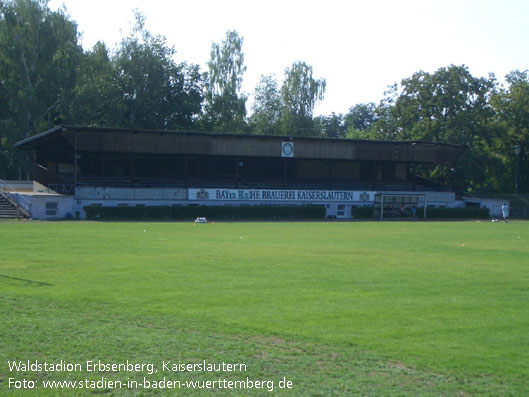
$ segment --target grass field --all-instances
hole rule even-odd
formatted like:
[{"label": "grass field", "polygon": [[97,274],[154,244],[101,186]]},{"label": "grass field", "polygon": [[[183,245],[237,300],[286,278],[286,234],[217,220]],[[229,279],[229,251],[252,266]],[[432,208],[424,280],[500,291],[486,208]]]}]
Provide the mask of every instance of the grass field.
[{"label": "grass field", "polygon": [[[74,394],[68,389],[44,389],[44,382],[74,380],[83,382],[114,381],[158,382],[163,380],[213,382],[214,388],[193,390],[190,384],[177,390],[180,395],[265,395],[318,396],[359,394],[382,395],[529,395],[529,222],[514,221],[509,224],[485,222],[223,223],[201,225],[178,223],[0,222],[0,394],[15,390],[13,381],[34,380],[37,387],[30,394]],[[245,363],[247,371],[171,371],[161,363]],[[101,389],[76,389],[76,394],[174,394],[174,390],[147,389],[133,384],[115,389],[106,385]],[[80,363],[82,371],[10,370],[10,362]],[[86,361],[151,364],[156,371],[87,371]],[[227,389],[222,381],[263,381],[263,387],[243,390]],[[291,388],[279,388],[282,379],[292,382]]]}]

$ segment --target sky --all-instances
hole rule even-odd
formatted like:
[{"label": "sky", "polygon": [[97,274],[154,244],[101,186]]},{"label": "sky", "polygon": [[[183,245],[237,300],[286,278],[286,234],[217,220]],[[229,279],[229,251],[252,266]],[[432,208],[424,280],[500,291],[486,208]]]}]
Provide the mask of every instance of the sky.
[{"label": "sky", "polygon": [[175,61],[198,64],[206,71],[212,43],[221,43],[227,30],[235,30],[243,37],[246,71],[243,82],[243,91],[250,96],[249,111],[253,93],[261,75],[274,74],[280,84],[283,78],[285,69],[297,61],[303,61],[312,66],[314,78],[324,78],[327,84],[324,101],[316,105],[315,114],[347,113],[348,109],[356,104],[381,101],[387,87],[422,70],[430,73],[449,65],[466,65],[474,77],[484,77],[493,72],[500,81],[509,71],[529,69],[529,1],[525,0],[274,0],[260,1],[238,0],[50,0],[49,7],[54,10],[64,6],[71,18],[77,22],[83,47],[88,50],[98,41],[103,41],[111,48],[115,48],[123,37],[127,36],[134,22],[133,9],[137,9],[146,16],[146,27],[152,34],[165,36],[169,45],[176,49]]}]

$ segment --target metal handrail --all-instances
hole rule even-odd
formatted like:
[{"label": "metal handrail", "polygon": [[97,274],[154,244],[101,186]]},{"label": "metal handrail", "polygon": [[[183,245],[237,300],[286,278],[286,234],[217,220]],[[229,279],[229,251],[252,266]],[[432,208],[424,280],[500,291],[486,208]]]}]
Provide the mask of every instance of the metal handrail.
[{"label": "metal handrail", "polygon": [[27,215],[31,214],[31,201],[16,191],[16,189],[5,181],[0,178],[0,186],[2,186],[1,190],[5,195],[7,194],[14,202],[17,206],[22,208],[22,209],[29,214]]}]

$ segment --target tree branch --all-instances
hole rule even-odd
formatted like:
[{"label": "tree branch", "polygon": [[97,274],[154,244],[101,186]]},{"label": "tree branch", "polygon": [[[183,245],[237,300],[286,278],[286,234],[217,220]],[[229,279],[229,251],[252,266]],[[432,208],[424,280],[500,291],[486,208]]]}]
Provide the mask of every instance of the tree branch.
[{"label": "tree branch", "polygon": [[61,101],[61,99],[59,98],[50,106],[37,118],[33,121],[37,121],[45,117],[48,113],[59,105],[60,105]]}]

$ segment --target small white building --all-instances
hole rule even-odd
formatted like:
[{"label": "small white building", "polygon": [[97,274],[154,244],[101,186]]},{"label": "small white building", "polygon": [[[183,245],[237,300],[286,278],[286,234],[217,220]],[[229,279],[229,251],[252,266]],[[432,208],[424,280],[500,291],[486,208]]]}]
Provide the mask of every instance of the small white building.
[{"label": "small white building", "polygon": [[[76,215],[73,208],[75,201],[73,197],[60,194],[53,191],[37,182],[19,181],[5,181],[3,188],[4,193],[8,194],[12,200],[30,214],[32,219],[41,219],[48,220],[74,218]],[[81,211],[77,210],[78,212],[77,216],[82,217]]]},{"label": "small white building", "polygon": [[461,206],[467,207],[471,207],[488,208],[490,217],[502,217],[502,207],[503,203],[506,203],[509,210],[508,213],[510,213],[510,201],[505,199],[491,198],[469,197],[465,197],[461,200],[462,204]]}]

